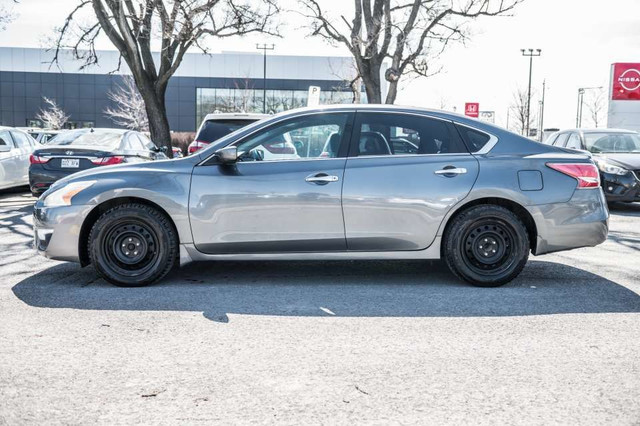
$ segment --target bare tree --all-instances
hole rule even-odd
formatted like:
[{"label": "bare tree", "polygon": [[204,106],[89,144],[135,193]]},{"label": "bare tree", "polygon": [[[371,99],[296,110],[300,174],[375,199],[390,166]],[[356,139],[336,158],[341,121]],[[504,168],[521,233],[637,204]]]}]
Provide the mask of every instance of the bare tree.
[{"label": "bare tree", "polygon": [[0,31],[5,30],[7,25],[11,23],[15,19],[16,15],[10,6],[10,5],[18,2],[15,0],[0,0]]},{"label": "bare tree", "polygon": [[[82,61],[82,68],[98,63],[99,59],[94,46],[100,34],[104,33],[114,45],[130,69],[139,92],[145,102],[151,136],[159,145],[167,146],[171,144],[170,131],[165,104],[165,94],[169,80],[174,74],[188,50],[193,47],[208,52],[202,43],[206,37],[223,38],[257,32],[275,34],[271,27],[274,16],[279,10],[274,0],[77,0],[77,5],[66,18],[64,24],[58,29],[55,44],[55,53],[52,63],[57,63],[61,49],[70,48],[75,58]],[[91,8],[95,18],[88,26],[78,22],[79,13],[87,7]],[[151,46],[156,44],[160,47],[159,55],[155,58]]]},{"label": "bare tree", "polygon": [[332,4],[318,0],[298,0],[303,8],[302,14],[310,20],[311,35],[321,37],[333,44],[343,44],[353,56],[360,75],[364,83],[369,103],[382,103],[382,90],[381,73],[384,61],[390,60],[390,67],[386,69],[384,76],[389,85],[385,103],[394,104],[397,94],[399,82],[403,75],[428,76],[435,74],[431,63],[446,49],[450,42],[467,40],[468,34],[466,24],[472,19],[483,16],[494,16],[506,14],[524,0],[466,0],[462,2],[447,0],[354,0],[355,7],[353,17],[340,16],[338,20],[328,12]]},{"label": "bare tree", "polygon": [[37,119],[43,122],[44,126],[47,128],[57,130],[62,129],[70,117],[69,115],[65,113],[63,109],[59,107],[55,100],[45,97],[43,97],[43,101],[47,107],[44,109],[41,108],[39,112],[36,116]]},{"label": "bare tree", "polygon": [[510,112],[513,117],[513,121],[515,122],[516,131],[521,134],[527,136],[525,133],[527,128],[531,129],[535,124],[536,119],[534,114],[530,114],[529,120],[529,124],[527,127],[527,102],[528,92],[523,89],[517,89],[513,96],[513,100],[510,106]]},{"label": "bare tree", "polygon": [[607,107],[607,97],[603,88],[591,90],[589,96],[585,99],[585,104],[589,112],[592,123],[595,128],[598,128],[602,123],[604,113]]},{"label": "bare tree", "polygon": [[362,79],[355,63],[350,61],[349,68],[335,69],[330,58],[329,61],[329,67],[331,74],[340,79],[341,81],[341,85],[333,88],[338,91],[348,88],[352,94],[352,103],[357,104],[361,103],[361,93]]},{"label": "bare tree", "polygon": [[123,80],[123,85],[119,85],[116,90],[108,93],[108,98],[112,100],[115,104],[115,108],[108,107],[104,110],[104,114],[111,118],[115,124],[132,130],[145,131],[149,131],[149,122],[144,100],[138,90],[132,76],[125,76]]}]

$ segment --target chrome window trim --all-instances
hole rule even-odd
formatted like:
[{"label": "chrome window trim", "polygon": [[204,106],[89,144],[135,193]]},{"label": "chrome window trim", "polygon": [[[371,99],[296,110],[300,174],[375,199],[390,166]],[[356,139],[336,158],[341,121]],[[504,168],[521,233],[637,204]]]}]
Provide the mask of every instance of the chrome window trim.
[{"label": "chrome window trim", "polygon": [[[412,157],[421,156],[441,156],[464,155],[481,155],[488,154],[495,146],[499,141],[498,137],[488,132],[458,121],[426,114],[407,111],[390,111],[371,109],[356,109],[352,110],[347,110],[315,111],[299,115],[284,117],[274,121],[247,134],[240,139],[229,143],[225,147],[241,142],[268,127],[290,119],[301,117],[306,117],[323,114],[358,113],[374,113],[397,114],[407,115],[438,120],[451,123],[455,125],[459,125],[489,136],[489,140],[481,150],[474,152],[458,153],[436,154],[416,154],[388,155],[365,156],[361,158],[388,157],[396,157],[396,158],[408,156]],[[358,158],[358,156],[347,156],[345,157],[323,158],[313,158],[285,160],[270,160],[255,162],[242,162],[245,164],[260,163],[258,164],[299,161],[334,160],[342,158],[347,159],[351,159]],[[196,164],[196,166],[202,166],[212,158],[215,154],[215,152]]]}]

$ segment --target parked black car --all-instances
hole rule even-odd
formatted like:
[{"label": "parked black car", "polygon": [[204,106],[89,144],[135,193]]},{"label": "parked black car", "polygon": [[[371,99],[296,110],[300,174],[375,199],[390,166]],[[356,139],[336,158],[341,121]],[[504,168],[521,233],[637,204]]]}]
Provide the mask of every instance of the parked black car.
[{"label": "parked black car", "polygon": [[116,129],[79,129],[58,135],[52,143],[36,149],[30,157],[29,178],[30,189],[34,196],[38,196],[46,190],[51,184],[60,179],[76,172],[96,167],[126,163],[143,162],[169,158],[165,155],[165,148],[159,148],[146,136],[140,132]]},{"label": "parked black car", "polygon": [[550,136],[546,143],[552,145],[591,153],[594,161],[599,168],[602,186],[608,202],[640,202],[640,134],[628,130],[608,129],[578,129],[558,132]]}]

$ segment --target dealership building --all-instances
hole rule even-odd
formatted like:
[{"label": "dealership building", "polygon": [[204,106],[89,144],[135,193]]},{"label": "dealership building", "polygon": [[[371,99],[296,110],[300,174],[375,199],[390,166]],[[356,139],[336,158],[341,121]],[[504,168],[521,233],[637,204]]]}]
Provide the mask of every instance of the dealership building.
[{"label": "dealership building", "polygon": [[[219,54],[187,53],[176,73],[170,80],[166,95],[167,114],[172,131],[194,131],[204,115],[215,111],[226,112],[236,111],[262,112],[266,88],[266,108],[268,112],[276,112],[306,105],[309,86],[321,87],[320,104],[352,102],[353,96],[347,82],[353,73],[352,59],[347,57],[268,55],[267,60],[267,80],[263,79],[263,53],[224,52]],[[70,117],[67,127],[117,127],[103,111],[116,106],[109,96],[124,87],[123,80],[129,72],[123,62],[118,71],[119,55],[116,51],[98,51],[99,63],[80,70],[81,63],[73,59],[70,52],[63,52],[58,64],[51,64],[52,52],[44,49],[0,47],[0,125],[17,127],[35,127],[42,124],[36,118],[40,109],[45,107],[43,97],[53,99]]]}]

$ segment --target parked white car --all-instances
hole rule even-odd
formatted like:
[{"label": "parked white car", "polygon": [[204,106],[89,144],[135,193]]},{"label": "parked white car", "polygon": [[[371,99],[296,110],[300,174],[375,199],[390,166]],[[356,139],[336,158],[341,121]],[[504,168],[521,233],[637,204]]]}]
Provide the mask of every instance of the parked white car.
[{"label": "parked white car", "polygon": [[29,184],[29,158],[33,151],[37,143],[34,139],[25,132],[14,128],[4,127],[0,127],[0,189],[22,186]]},{"label": "parked white car", "polygon": [[253,113],[213,113],[206,115],[197,132],[195,140],[189,144],[187,155],[191,155],[201,149],[207,146],[211,143],[245,126],[267,117],[269,115]]}]

